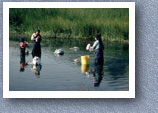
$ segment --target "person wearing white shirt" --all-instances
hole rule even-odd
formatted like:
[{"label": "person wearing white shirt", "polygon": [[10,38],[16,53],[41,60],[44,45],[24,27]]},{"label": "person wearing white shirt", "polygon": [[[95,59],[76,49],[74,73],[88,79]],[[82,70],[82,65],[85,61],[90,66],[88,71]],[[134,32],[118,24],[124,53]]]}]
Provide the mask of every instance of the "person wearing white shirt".
[{"label": "person wearing white shirt", "polygon": [[95,41],[93,45],[94,46],[90,46],[90,49],[95,50],[95,62],[94,60],[95,64],[96,65],[103,65],[104,63],[104,59],[103,54],[104,46],[101,39],[101,34],[97,34],[96,36],[95,34]]}]

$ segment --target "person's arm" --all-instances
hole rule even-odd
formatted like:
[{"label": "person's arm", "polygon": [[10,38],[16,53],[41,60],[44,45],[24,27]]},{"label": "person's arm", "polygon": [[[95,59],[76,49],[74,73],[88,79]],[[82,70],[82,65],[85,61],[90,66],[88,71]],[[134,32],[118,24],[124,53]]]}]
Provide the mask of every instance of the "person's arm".
[{"label": "person's arm", "polygon": [[90,49],[93,49],[92,45],[91,47],[90,45]]},{"label": "person's arm", "polygon": [[41,37],[42,36],[38,36],[36,39],[36,42],[40,42],[42,40]]},{"label": "person's arm", "polygon": [[90,49],[95,49],[97,45],[99,42],[97,41],[95,41],[93,45],[94,46],[90,46]]},{"label": "person's arm", "polygon": [[24,41],[25,44],[28,44],[28,41]]},{"label": "person's arm", "polygon": [[33,33],[31,37],[31,40],[34,40],[32,41],[36,40],[35,36],[37,36]]}]

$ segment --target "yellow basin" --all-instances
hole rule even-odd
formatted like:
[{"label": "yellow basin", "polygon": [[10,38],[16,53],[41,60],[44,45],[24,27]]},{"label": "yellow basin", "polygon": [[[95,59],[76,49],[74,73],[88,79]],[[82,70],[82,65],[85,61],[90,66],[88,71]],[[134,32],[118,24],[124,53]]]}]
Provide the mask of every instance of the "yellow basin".
[{"label": "yellow basin", "polygon": [[86,56],[81,56],[81,64],[89,64],[89,62],[90,56],[88,55]]},{"label": "yellow basin", "polygon": [[89,72],[89,64],[82,64],[81,67],[81,72]]}]

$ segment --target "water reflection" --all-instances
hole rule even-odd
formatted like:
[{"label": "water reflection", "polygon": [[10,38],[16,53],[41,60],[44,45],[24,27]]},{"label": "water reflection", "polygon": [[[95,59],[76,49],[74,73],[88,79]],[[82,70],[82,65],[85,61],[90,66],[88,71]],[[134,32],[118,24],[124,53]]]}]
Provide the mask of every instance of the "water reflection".
[{"label": "water reflection", "polygon": [[94,68],[90,70],[89,68],[89,64],[82,64],[81,67],[81,72],[86,75],[88,76],[86,77],[90,77],[90,75],[92,75],[94,79],[94,87],[98,87],[100,84],[102,80],[104,72],[103,74],[103,65],[94,65]]},{"label": "water reflection", "polygon": [[26,63],[25,59],[25,55],[21,54],[20,57],[20,72],[24,72],[26,64],[25,61]]},{"label": "water reflection", "polygon": [[94,67],[93,76],[95,80],[94,83],[94,87],[98,87],[100,84],[102,80],[103,76],[103,65],[95,65]]},{"label": "water reflection", "polygon": [[[28,62],[32,63],[32,55],[26,56],[17,56],[16,52],[19,53],[19,49],[14,49],[16,44],[16,48],[18,48],[18,43],[13,42],[13,44],[10,43],[10,79],[11,83],[10,88],[13,90],[21,90],[18,84],[25,84],[21,87],[25,88],[30,87],[26,90],[35,90],[30,83],[34,84],[38,90],[51,90],[55,91],[58,90],[63,91],[72,90],[70,91],[77,90],[87,90],[88,88],[92,88],[89,90],[104,90],[108,91],[119,90],[129,90],[129,77],[128,79],[129,71],[128,73],[129,67],[129,59],[128,44],[124,45],[114,44],[109,43],[109,47],[106,43],[105,45],[104,56],[104,66],[94,66],[94,52],[90,52],[85,50],[85,48],[88,42],[86,41],[63,40],[59,42],[53,41],[55,43],[46,44],[42,42],[42,54],[38,57],[42,56],[43,64],[38,66],[30,64],[27,65]],[[54,52],[56,48],[64,48],[65,53],[64,56],[58,58],[54,56]],[[89,65],[81,65],[81,61],[80,57],[84,55],[90,55],[90,60]],[[42,87],[39,87],[39,82],[34,80],[37,75],[38,79],[43,73],[46,79],[40,78],[41,83]],[[24,80],[15,79],[17,76]],[[85,75],[81,77],[81,71]],[[50,85],[55,86],[55,85],[58,87],[51,87]],[[74,62],[80,65],[75,65],[73,62]],[[24,79],[30,79],[29,82]],[[32,47],[27,50],[31,51]],[[28,76],[20,76],[22,75],[30,75]],[[79,49],[75,48],[77,45]],[[17,87],[12,87],[16,85],[17,83]],[[20,60],[20,66],[18,65]],[[17,72],[14,70],[18,69]],[[21,73],[19,72],[23,72],[25,73]],[[13,62],[16,61],[16,65],[15,62]],[[104,71],[104,76],[103,74]],[[62,87],[61,85],[62,82]]]},{"label": "water reflection", "polygon": [[34,74],[35,72],[35,74],[39,79],[40,75],[40,72],[42,68],[42,65],[40,64],[38,65],[33,65],[31,66],[31,70]]},{"label": "water reflection", "polygon": [[31,66],[31,70],[34,74],[35,72],[35,74],[39,79],[40,75],[40,72],[42,68],[41,61],[41,53],[37,55],[33,58],[33,64]]},{"label": "water reflection", "polygon": [[35,62],[39,62],[37,63],[33,63],[33,62],[33,58],[32,61],[27,61],[26,63],[26,57],[25,56],[29,54],[24,53],[20,53],[20,72],[24,72],[25,71],[25,67],[29,65],[31,66],[31,70],[34,74],[35,72],[35,74],[39,79],[40,75],[40,72],[42,68],[41,61],[41,54],[39,54],[35,57],[38,57],[40,61],[34,61]]},{"label": "water reflection", "polygon": [[128,72],[128,64],[129,60],[124,59],[112,58],[113,59],[109,59],[107,62],[106,60],[107,70],[109,74],[110,76],[111,74],[111,79],[116,80],[123,77],[125,75],[129,75],[127,74]]},{"label": "water reflection", "polygon": [[87,75],[88,78],[90,75],[89,64],[82,64],[81,67],[81,72],[86,75]]}]

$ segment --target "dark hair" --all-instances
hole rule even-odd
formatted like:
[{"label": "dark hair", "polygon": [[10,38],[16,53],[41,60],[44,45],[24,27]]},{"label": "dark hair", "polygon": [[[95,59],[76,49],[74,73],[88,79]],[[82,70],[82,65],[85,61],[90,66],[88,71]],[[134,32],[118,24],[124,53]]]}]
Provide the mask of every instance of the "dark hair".
[{"label": "dark hair", "polygon": [[40,30],[38,29],[34,32],[36,32],[40,33]]},{"label": "dark hair", "polygon": [[24,38],[20,38],[19,42],[20,40],[20,42],[24,42]]},{"label": "dark hair", "polygon": [[99,42],[100,46],[100,49],[104,50],[104,45],[103,45],[101,37],[101,33],[96,34],[95,36]]}]

